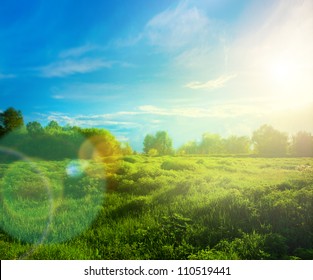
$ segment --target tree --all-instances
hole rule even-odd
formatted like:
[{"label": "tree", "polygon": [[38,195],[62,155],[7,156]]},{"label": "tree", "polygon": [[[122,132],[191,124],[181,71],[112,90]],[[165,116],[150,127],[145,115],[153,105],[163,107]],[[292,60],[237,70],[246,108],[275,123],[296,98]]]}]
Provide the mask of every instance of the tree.
[{"label": "tree", "polygon": [[62,129],[62,128],[58,123],[57,121],[53,120],[52,121],[51,120],[45,128],[46,131],[51,134],[59,133]]},{"label": "tree", "polygon": [[144,143],[143,141],[144,148],[143,149],[144,153],[148,154],[149,150],[154,148],[155,144],[155,137],[153,135],[149,134],[148,133],[144,139]]},{"label": "tree", "polygon": [[158,131],[155,135],[155,136],[149,134],[144,138],[144,142],[143,143],[144,147],[143,149],[146,154],[148,154],[150,150],[154,149],[156,150],[158,155],[165,155],[172,154],[173,152],[172,139],[171,139],[166,131]]},{"label": "tree", "polygon": [[201,154],[218,154],[223,152],[223,145],[221,137],[217,134],[204,133],[202,137],[202,140],[199,146],[199,150]]},{"label": "tree", "polygon": [[302,131],[301,131],[294,135],[292,139],[291,149],[291,153],[297,156],[305,156],[309,157],[313,156],[313,137],[310,133]]},{"label": "tree", "polygon": [[244,136],[239,137],[233,135],[224,140],[224,143],[225,151],[230,154],[248,154],[250,151],[250,140],[248,137]]},{"label": "tree", "polygon": [[190,141],[188,142],[179,148],[178,153],[183,155],[184,154],[198,154],[199,152],[199,146],[196,141]]},{"label": "tree", "polygon": [[158,155],[158,151],[155,149],[153,148],[149,150],[148,153],[149,156],[153,157]]},{"label": "tree", "polygon": [[22,114],[20,110],[17,110],[12,107],[11,107],[4,111],[5,112],[0,113],[0,135],[3,135],[12,131],[20,128],[24,126],[24,122]]},{"label": "tree", "polygon": [[39,135],[43,133],[44,131],[44,130],[42,126],[39,122],[35,121],[27,123],[26,128],[28,133],[32,136]]},{"label": "tree", "polygon": [[133,151],[129,143],[121,143],[121,151],[123,155],[132,155],[133,153]]},{"label": "tree", "polygon": [[155,149],[157,150],[160,155],[165,155],[172,154],[173,152],[172,140],[169,136],[167,132],[163,131],[158,131],[155,136]]},{"label": "tree", "polygon": [[82,128],[84,129],[79,129],[79,133],[87,140],[80,148],[80,154],[81,158],[87,159],[95,157],[99,157],[102,158],[108,156],[122,154],[120,143],[118,141],[108,130],[95,128]]},{"label": "tree", "polygon": [[286,155],[287,151],[288,143],[288,137],[286,134],[275,129],[271,126],[267,125],[262,125],[259,129],[253,132],[252,140],[254,145],[254,148],[257,153],[261,155],[268,156],[282,156]]}]

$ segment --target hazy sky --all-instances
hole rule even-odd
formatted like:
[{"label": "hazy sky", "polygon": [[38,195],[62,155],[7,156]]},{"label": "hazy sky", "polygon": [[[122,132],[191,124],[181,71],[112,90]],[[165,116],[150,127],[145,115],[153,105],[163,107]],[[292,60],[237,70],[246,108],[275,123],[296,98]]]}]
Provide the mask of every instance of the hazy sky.
[{"label": "hazy sky", "polygon": [[12,106],[22,111],[26,121],[39,121],[44,125],[52,119],[62,124],[108,128],[119,140],[130,142],[133,147],[140,149],[144,136],[159,130],[167,130],[177,146],[189,140],[199,139],[204,132],[218,133],[225,137],[231,134],[249,135],[262,124],[267,123],[278,129],[291,133],[301,130],[313,131],[313,1],[309,0],[193,0],[178,1],[162,0],[101,1],[67,0],[1,0],[0,9],[0,111]]}]

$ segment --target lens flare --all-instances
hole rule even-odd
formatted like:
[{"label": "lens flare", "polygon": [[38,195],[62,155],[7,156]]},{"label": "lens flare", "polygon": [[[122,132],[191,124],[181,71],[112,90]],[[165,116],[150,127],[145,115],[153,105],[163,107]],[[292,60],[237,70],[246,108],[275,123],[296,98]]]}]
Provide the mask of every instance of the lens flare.
[{"label": "lens flare", "polygon": [[103,136],[93,136],[84,141],[79,149],[78,156],[80,160],[91,161],[97,164],[97,168],[86,168],[84,172],[87,172],[89,176],[95,177],[106,178],[106,171],[105,158],[113,154],[112,147],[107,145],[107,139]]},{"label": "lens flare", "polygon": [[[32,250],[20,257],[26,258],[35,252],[40,245],[60,243],[73,239],[88,229],[103,207],[106,189],[105,165],[102,161],[98,160],[99,150],[101,143],[87,140],[82,136],[76,137],[74,141],[67,137],[59,138],[45,135],[45,141],[40,141],[40,136],[31,142],[26,142],[13,133],[11,133],[0,139],[0,166],[0,200],[2,208],[0,215],[0,228],[13,238],[31,245]],[[36,159],[14,149],[9,148],[12,142],[22,151],[29,151],[30,155],[39,154]],[[83,151],[83,158],[77,158],[78,154]],[[50,160],[58,157],[64,160]],[[45,160],[40,159],[41,154]]]},{"label": "lens flare", "polygon": [[33,162],[25,155],[9,148],[0,146],[0,154],[10,162],[5,165],[7,167],[0,181],[0,198],[2,206],[2,210],[0,222],[0,227],[8,234],[17,239],[35,245],[32,249],[23,256],[25,256],[31,253],[37,246],[46,242],[52,222],[53,216],[53,198],[49,179],[43,173],[35,162]]},{"label": "lens flare", "polygon": [[73,160],[67,165],[66,170],[66,172],[68,176],[73,177],[80,177],[84,175],[85,171],[88,166],[89,165],[87,161],[81,160]]}]

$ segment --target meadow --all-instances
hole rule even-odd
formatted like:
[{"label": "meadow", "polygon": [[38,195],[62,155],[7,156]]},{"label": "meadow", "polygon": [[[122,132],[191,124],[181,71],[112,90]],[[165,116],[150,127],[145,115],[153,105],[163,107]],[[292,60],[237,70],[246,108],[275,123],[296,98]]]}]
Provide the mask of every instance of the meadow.
[{"label": "meadow", "polygon": [[267,158],[243,156],[169,156],[151,157],[140,155],[108,157],[91,162],[86,160],[38,161],[22,160],[0,164],[0,194],[1,204],[0,231],[0,259],[9,259],[161,259],[313,259],[313,158]]}]

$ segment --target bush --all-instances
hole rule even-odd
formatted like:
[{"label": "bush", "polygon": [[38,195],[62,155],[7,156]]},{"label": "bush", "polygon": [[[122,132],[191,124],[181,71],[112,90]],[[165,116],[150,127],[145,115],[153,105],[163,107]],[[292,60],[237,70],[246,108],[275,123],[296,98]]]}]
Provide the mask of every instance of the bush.
[{"label": "bush", "polygon": [[158,155],[158,151],[155,149],[153,148],[149,150],[148,153],[149,156],[157,156]]},{"label": "bush", "polygon": [[123,156],[123,161],[130,163],[136,163],[137,161],[137,159],[135,157],[131,156],[125,156],[124,158]]},{"label": "bush", "polygon": [[121,161],[121,163],[116,171],[116,174],[121,175],[128,175],[132,174],[136,172],[136,168],[131,163],[123,161],[122,163]]},{"label": "bush", "polygon": [[303,260],[312,260],[313,258],[313,249],[309,249],[299,248],[295,250],[295,255]]},{"label": "bush", "polygon": [[184,170],[196,170],[197,166],[194,164],[186,161],[182,161],[166,160],[168,161],[164,161],[161,165],[161,168],[165,170],[177,170],[175,171]]},{"label": "bush", "polygon": [[229,252],[236,253],[241,259],[248,260],[253,260],[268,259],[270,255],[264,251],[265,236],[253,232],[252,234],[243,233],[243,236],[240,238],[236,238],[232,241],[223,240],[218,243],[215,247],[216,250],[221,251],[227,253],[231,253]]}]

